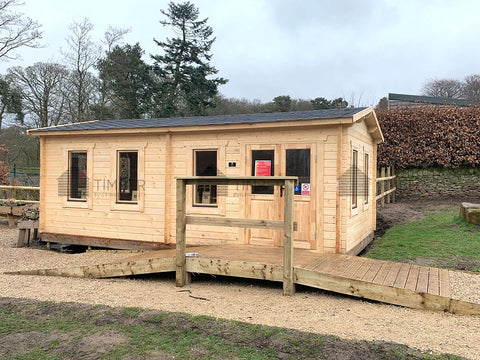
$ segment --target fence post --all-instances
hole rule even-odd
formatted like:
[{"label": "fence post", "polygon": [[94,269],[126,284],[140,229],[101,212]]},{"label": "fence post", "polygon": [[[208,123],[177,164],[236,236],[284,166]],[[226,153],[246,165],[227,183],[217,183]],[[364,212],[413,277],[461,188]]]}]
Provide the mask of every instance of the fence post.
[{"label": "fence post", "polygon": [[[385,191],[385,181],[383,180],[381,180],[381,194],[383,195]],[[385,169],[386,168],[382,167],[380,177],[383,178],[385,177]],[[381,207],[384,207],[385,205],[385,198],[386,197],[382,196],[381,201]]]},{"label": "fence post", "polygon": [[189,275],[186,270],[186,187],[185,180],[177,179],[176,182],[176,286],[179,287],[186,285],[190,282]]},{"label": "fence post", "polygon": [[[392,202],[394,203],[396,202],[396,198],[395,193],[396,195],[396,190],[392,192]],[[392,179],[391,180],[391,188],[396,188],[395,177]],[[392,176],[395,176],[395,168],[393,164],[392,169]]]},{"label": "fence post", "polygon": [[284,295],[293,295],[295,292],[293,264],[293,247],[294,215],[294,180],[286,180],[285,183],[284,212],[284,241],[283,245],[284,249],[283,270],[283,287]]},{"label": "fence post", "polygon": [[[391,188],[391,179],[390,179],[386,181],[386,189],[388,192]],[[389,177],[390,177],[391,172],[391,168],[389,165],[386,170],[386,176]],[[390,204],[391,200],[390,192],[387,196],[387,204]]]}]

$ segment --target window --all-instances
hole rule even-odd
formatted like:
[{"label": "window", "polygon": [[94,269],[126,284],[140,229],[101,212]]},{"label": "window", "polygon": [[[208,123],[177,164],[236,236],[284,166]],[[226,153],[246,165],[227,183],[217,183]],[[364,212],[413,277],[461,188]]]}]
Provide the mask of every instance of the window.
[{"label": "window", "polygon": [[136,204],[138,199],[138,151],[132,151],[128,152],[124,151],[118,151],[117,168],[117,202],[122,203],[131,203]]},{"label": "window", "polygon": [[[217,150],[198,150],[194,151],[195,157],[194,163],[196,176],[217,176]],[[209,206],[217,204],[217,185],[195,185],[194,200],[194,206]]]},{"label": "window", "polygon": [[[252,176],[274,176],[274,150],[252,150]],[[274,186],[252,186],[252,194],[274,194]]]},{"label": "window", "polygon": [[295,188],[295,195],[310,195],[310,149],[286,149],[286,176],[297,176],[299,180],[299,186]]},{"label": "window", "polygon": [[68,200],[73,201],[87,201],[88,178],[87,175],[87,152],[69,152],[68,179]]},{"label": "window", "polygon": [[352,187],[351,191],[352,201],[352,208],[357,208],[358,202],[358,152],[357,150],[353,150],[352,157],[352,166],[351,171],[352,177],[351,181]]},{"label": "window", "polygon": [[367,154],[365,154],[364,159],[364,203],[367,204],[368,204],[369,194],[369,155]]}]

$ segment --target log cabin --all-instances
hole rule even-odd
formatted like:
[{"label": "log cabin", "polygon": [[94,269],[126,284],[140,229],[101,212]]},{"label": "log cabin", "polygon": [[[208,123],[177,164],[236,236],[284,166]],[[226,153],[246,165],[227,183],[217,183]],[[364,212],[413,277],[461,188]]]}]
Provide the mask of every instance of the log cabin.
[{"label": "log cabin", "polygon": [[[377,144],[384,140],[373,107],[291,112],[175,118],[91,121],[29,130],[28,134],[40,137],[40,231],[43,241],[121,249],[160,249],[175,243],[175,178],[181,176],[297,176],[299,180],[294,193],[294,210],[297,229],[294,234],[294,247],[326,253],[358,254],[372,239],[376,224],[376,202],[375,197]],[[265,186],[236,186],[197,185],[187,188],[186,209],[188,215],[280,220],[283,215],[282,188]],[[276,230],[214,227],[202,225],[188,225],[187,245],[251,244],[269,246],[282,246],[282,233]]]}]

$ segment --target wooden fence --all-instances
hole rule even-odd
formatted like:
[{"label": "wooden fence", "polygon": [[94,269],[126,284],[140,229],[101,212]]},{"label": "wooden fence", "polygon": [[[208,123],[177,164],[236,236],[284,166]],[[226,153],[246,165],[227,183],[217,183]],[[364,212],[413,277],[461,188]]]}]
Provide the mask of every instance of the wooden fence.
[{"label": "wooden fence", "polygon": [[[298,178],[293,176],[275,177],[250,176],[228,177],[208,177],[195,176],[191,177],[177,177],[176,183],[176,286],[182,286],[190,282],[189,275],[186,270],[186,225],[191,224],[215,226],[272,229],[283,230],[284,234],[284,242],[283,247],[284,251],[283,262],[283,285],[284,295],[293,295],[295,291],[293,264],[293,246],[294,218],[294,186],[298,183]],[[272,186],[284,186],[284,220],[269,220],[247,219],[222,218],[203,216],[186,216],[186,185],[233,185]]]},{"label": "wooden fence", "polygon": [[[39,195],[40,187],[32,186],[20,186],[4,185],[0,185],[0,195],[1,193],[0,200],[4,200],[11,199],[17,202],[30,203],[34,204],[39,203]],[[31,194],[31,193],[35,193],[35,195],[31,197],[35,199],[17,199],[17,192],[18,190],[22,191],[22,196],[30,197]]]},{"label": "wooden fence", "polygon": [[385,203],[395,202],[395,192],[396,188],[395,183],[395,167],[383,167],[377,171],[377,180],[376,178],[377,187],[376,185],[377,190],[376,201],[381,200],[381,206],[384,207]]}]

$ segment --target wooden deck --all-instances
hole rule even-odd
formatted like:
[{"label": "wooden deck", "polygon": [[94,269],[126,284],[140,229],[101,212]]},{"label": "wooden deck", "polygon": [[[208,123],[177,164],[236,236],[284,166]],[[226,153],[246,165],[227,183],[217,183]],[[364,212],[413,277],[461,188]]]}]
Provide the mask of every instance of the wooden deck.
[{"label": "wooden deck", "polygon": [[[414,308],[465,314],[480,314],[480,304],[472,303],[451,299],[448,270],[337,254],[321,254],[306,250],[294,249],[294,283],[367,299]],[[198,256],[186,257],[187,272],[241,277],[283,282],[283,249],[257,246],[226,245],[224,246],[208,246],[188,247],[187,253],[198,253]],[[175,249],[169,250],[151,251],[128,257],[112,263],[64,269],[46,269],[10,272],[10,274],[66,276],[100,278],[175,271]]]}]

